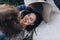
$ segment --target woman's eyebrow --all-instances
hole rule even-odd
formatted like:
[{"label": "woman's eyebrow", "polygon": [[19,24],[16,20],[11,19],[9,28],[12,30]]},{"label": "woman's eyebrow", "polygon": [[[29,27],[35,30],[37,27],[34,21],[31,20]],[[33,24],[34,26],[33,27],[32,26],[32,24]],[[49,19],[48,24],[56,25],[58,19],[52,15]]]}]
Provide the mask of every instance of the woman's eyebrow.
[{"label": "woman's eyebrow", "polygon": [[30,17],[31,22],[32,20],[34,19]]},{"label": "woman's eyebrow", "polygon": [[30,14],[27,15],[30,16]]}]

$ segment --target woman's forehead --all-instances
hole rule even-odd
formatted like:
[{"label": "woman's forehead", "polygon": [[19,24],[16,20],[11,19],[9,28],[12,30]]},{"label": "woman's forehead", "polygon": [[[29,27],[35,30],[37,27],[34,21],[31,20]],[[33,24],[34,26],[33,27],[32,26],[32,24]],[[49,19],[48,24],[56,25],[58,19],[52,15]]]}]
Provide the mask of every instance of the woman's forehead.
[{"label": "woman's forehead", "polygon": [[32,13],[30,15],[31,18],[36,19],[36,14]]},{"label": "woman's forehead", "polygon": [[34,13],[30,13],[31,16],[36,16],[36,14]]}]

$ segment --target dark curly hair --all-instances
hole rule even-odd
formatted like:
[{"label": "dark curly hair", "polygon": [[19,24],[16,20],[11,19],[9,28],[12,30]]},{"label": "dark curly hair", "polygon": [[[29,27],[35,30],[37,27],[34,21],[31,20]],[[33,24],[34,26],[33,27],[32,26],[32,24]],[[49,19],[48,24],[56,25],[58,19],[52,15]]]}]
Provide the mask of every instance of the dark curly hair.
[{"label": "dark curly hair", "polygon": [[18,13],[19,11],[12,5],[7,4],[3,4],[1,5],[0,6],[0,27],[4,34],[5,32],[6,36],[10,36],[9,37],[13,35],[11,34],[16,34],[17,33],[16,30],[16,28],[15,30],[13,26],[15,26],[12,24],[17,23],[17,19]]},{"label": "dark curly hair", "polygon": [[41,22],[43,19],[42,15],[43,7],[41,3],[37,3],[40,5],[34,4],[32,5],[36,5],[33,7],[37,7],[35,8],[40,10],[40,12],[39,12],[31,7],[27,7],[21,14],[22,18],[23,19],[25,15],[32,13],[34,13],[37,17],[36,22],[35,20],[34,25],[28,25],[26,29],[27,31],[31,31],[31,30],[36,28]]}]

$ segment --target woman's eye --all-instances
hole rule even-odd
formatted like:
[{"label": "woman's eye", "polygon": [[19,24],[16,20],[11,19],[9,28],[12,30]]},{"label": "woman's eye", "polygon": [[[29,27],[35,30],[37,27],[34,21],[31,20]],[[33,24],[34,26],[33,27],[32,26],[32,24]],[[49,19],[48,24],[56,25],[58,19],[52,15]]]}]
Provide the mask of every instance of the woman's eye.
[{"label": "woman's eye", "polygon": [[34,21],[32,20],[34,19],[30,18],[31,21]]},{"label": "woman's eye", "polygon": [[27,15],[30,16],[30,14]]}]

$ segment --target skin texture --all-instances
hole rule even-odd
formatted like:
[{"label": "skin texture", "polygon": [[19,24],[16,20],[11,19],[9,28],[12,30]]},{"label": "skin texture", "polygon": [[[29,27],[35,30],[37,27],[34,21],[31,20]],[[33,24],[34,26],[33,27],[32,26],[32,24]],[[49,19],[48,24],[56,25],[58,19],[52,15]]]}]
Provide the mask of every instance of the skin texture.
[{"label": "skin texture", "polygon": [[[43,19],[42,16],[42,8],[40,9],[41,11],[40,13],[30,7],[27,7],[25,10],[21,11],[20,15],[21,14],[20,20],[21,19],[25,20],[27,17],[28,20],[27,21],[31,20],[30,19],[28,15],[31,15],[29,14],[34,13],[36,17],[34,18],[32,15],[33,19],[35,19],[36,18],[35,23],[33,20],[32,24],[29,25],[25,27],[25,26],[23,27],[27,28],[25,29],[31,31],[33,29],[38,26]],[[24,25],[27,25],[29,22],[24,22],[26,23],[28,23]],[[22,23],[24,23],[23,21]],[[19,19],[19,18],[18,17],[18,19]]]}]

